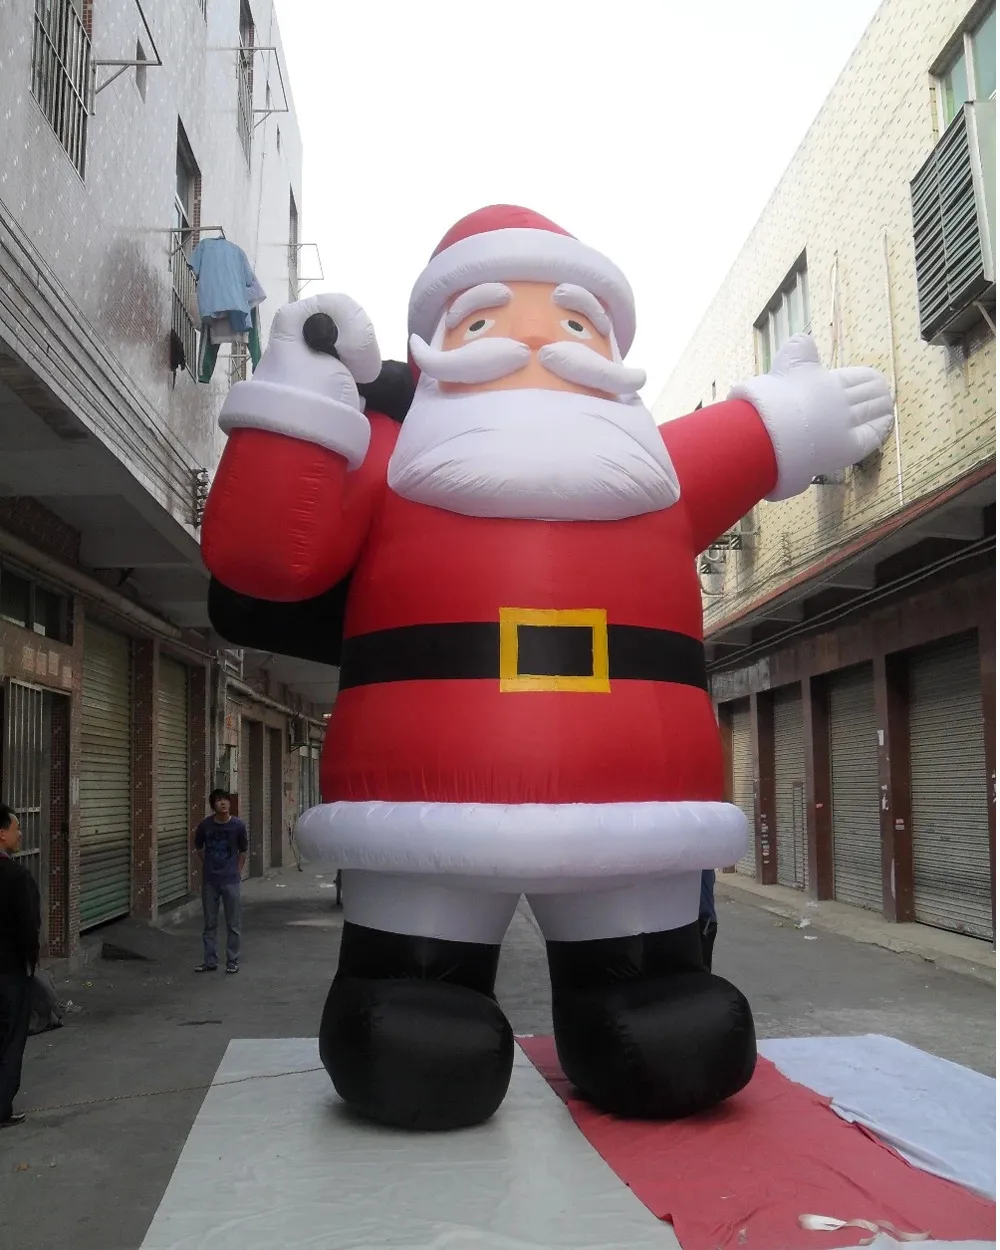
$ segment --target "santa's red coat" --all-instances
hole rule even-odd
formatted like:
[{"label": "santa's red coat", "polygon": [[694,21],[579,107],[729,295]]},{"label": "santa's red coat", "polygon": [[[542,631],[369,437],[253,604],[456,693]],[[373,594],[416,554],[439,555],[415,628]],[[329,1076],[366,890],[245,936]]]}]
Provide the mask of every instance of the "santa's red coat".
[{"label": "santa's red coat", "polygon": [[[215,577],[239,593],[289,602],[318,595],[352,573],[344,638],[405,626],[466,622],[496,623],[502,609],[605,609],[609,625],[640,625],[702,639],[702,603],[696,556],[774,488],[778,473],[772,443],[755,409],[741,400],[719,404],[660,427],[680,484],[680,501],[661,511],[624,520],[556,522],[467,517],[405,500],[387,488],[387,467],[399,427],[375,413],[370,450],[361,468],[349,473],[342,456],[310,443],[259,430],[236,430],[230,437],[211,491],[203,525],[203,557]],[[625,804],[720,801],[723,796],[722,755],[710,697],[703,688],[673,682],[611,679],[609,692],[503,690],[498,679],[391,680],[342,690],[333,710],[322,758],[323,801],[456,804]]]}]

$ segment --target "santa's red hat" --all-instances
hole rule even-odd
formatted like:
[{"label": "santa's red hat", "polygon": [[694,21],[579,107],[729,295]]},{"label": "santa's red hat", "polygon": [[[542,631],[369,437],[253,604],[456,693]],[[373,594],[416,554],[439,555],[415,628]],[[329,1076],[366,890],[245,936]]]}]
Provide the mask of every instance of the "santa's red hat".
[{"label": "santa's red hat", "polygon": [[509,205],[494,205],[473,212],[454,225],[442,239],[412,290],[409,307],[409,330],[429,343],[452,296],[483,282],[537,281],[558,283],[571,282],[585,288],[600,300],[608,312],[620,352],[624,356],[632,342],[635,330],[634,296],[626,278],[614,264],[551,221],[528,209]]}]

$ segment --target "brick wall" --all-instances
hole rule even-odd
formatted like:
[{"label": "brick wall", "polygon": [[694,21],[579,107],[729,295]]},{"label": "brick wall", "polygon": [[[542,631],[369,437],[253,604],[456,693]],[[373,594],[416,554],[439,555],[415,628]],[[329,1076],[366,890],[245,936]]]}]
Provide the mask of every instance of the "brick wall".
[{"label": "brick wall", "polygon": [[69,769],[71,700],[64,697],[50,696],[51,708],[49,826],[49,878],[48,955],[62,957],[68,953],[69,843]]},{"label": "brick wall", "polygon": [[71,565],[76,565],[79,559],[80,537],[78,532],[34,499],[29,497],[0,497],[0,526],[14,536],[34,546],[40,551]]},{"label": "brick wall", "polygon": [[158,670],[158,645],[151,638],[133,642],[132,713],[132,877],[131,902],[133,915],[143,919],[152,919],[156,913],[156,881],[155,860],[156,808],[153,778],[155,754],[155,705]]}]

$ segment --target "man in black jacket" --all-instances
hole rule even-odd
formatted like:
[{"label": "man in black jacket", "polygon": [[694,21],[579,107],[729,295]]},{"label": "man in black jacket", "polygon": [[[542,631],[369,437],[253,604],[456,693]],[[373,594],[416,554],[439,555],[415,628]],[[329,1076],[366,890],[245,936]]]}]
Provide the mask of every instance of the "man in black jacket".
[{"label": "man in black jacket", "polygon": [[39,957],[40,907],[39,891],[31,874],[13,858],[20,845],[21,833],[18,818],[6,804],[0,803],[0,1128],[22,1123],[26,1116],[14,1112],[13,1101],[20,1086],[22,1059],[29,1028],[32,981]]}]

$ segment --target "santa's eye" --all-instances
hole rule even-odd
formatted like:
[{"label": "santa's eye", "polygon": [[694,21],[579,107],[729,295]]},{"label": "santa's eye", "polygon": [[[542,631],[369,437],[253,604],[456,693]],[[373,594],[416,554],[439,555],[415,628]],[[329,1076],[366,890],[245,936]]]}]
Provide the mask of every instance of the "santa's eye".
[{"label": "santa's eye", "polygon": [[465,340],[473,339],[481,336],[495,324],[495,320],[484,318],[476,318],[467,327],[464,336]]},{"label": "santa's eye", "polygon": [[560,323],[562,328],[568,333],[575,337],[582,339],[589,339],[591,336],[589,331],[582,322],[576,319],[570,318],[564,320]]}]

